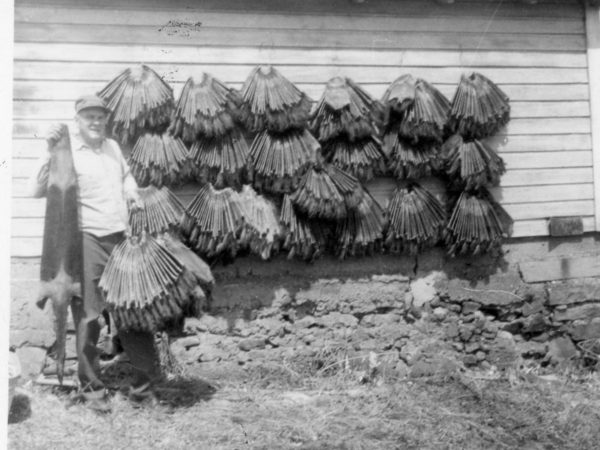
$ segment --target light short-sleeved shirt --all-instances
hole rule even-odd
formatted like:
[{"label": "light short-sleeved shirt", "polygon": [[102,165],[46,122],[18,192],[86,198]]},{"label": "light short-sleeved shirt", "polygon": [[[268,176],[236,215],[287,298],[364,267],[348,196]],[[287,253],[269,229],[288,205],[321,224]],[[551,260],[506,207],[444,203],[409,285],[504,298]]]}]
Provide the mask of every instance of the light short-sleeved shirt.
[{"label": "light short-sleeved shirt", "polygon": [[[131,173],[128,165],[117,142],[111,139],[106,138],[98,149],[92,149],[76,134],[70,132],[70,138],[74,165],[78,183],[78,194],[80,227],[82,231],[100,237],[127,230],[128,224],[127,198],[135,194],[137,185]],[[33,197],[42,197],[46,195],[48,176],[48,165],[50,157],[49,153],[39,159],[37,168],[30,180],[30,192]]]}]

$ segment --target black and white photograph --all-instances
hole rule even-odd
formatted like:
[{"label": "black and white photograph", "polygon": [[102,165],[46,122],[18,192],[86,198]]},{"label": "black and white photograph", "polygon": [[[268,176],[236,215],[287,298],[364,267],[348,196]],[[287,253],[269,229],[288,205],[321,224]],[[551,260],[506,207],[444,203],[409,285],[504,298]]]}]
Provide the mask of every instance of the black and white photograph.
[{"label": "black and white photograph", "polygon": [[9,0],[3,22],[2,134],[4,155],[0,160],[0,189],[4,198],[2,288],[3,425],[0,434],[6,449],[413,450],[590,450],[600,448],[600,0]]}]

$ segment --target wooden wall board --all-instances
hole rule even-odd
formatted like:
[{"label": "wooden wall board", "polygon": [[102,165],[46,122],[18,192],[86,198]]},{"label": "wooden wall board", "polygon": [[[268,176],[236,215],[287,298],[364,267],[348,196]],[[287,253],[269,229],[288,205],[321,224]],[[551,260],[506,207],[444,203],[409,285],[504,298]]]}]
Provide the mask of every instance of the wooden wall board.
[{"label": "wooden wall board", "polygon": [[154,26],[134,25],[111,25],[111,33],[105,33],[106,25],[88,25],[70,24],[68,28],[60,24],[37,24],[21,23],[15,29],[14,42],[54,42],[58,43],[119,44],[130,40],[154,44],[216,46],[241,46],[246,45],[288,48],[308,47],[366,49],[376,46],[382,48],[429,49],[470,49],[491,50],[495,49],[529,51],[585,51],[585,39],[582,35],[564,34],[543,34],[463,33],[459,34],[446,32],[431,31],[425,34],[406,31],[393,31],[363,30],[351,31],[326,29],[317,34],[310,30],[289,29],[285,30],[268,28],[264,29],[195,27],[182,33],[179,27],[175,28],[176,32],[168,28],[158,28]]},{"label": "wooden wall board", "polygon": [[[508,128],[489,141],[505,160],[508,170],[493,195],[515,216],[514,237],[546,235],[548,215],[582,215],[586,232],[594,229],[594,190],[598,189],[593,179],[589,81],[583,8],[577,1],[540,0],[539,5],[527,5],[511,0],[457,0],[453,6],[414,0],[373,0],[359,5],[343,0],[304,0],[204,0],[201,5],[191,0],[174,0],[167,5],[159,0],[90,1],[58,0],[17,0],[15,14],[13,164],[13,227],[21,236],[13,238],[13,253],[34,256],[39,252],[44,201],[26,198],[26,180],[35,158],[45,150],[42,137],[51,123],[72,118],[72,103],[78,96],[97,91],[122,70],[138,63],[147,63],[171,84],[177,97],[188,76],[199,76],[204,70],[239,89],[253,66],[271,63],[315,100],[321,96],[327,79],[338,75],[351,77],[378,99],[392,80],[407,72],[432,82],[450,99],[462,74],[477,71],[487,75],[511,97],[512,119]],[[179,197],[187,201],[195,194],[195,185],[178,190]],[[376,191],[382,199],[391,194],[389,183]]]},{"label": "wooden wall board", "polygon": [[458,51],[389,49],[374,48],[368,52],[360,50],[345,49],[297,48],[285,49],[262,47],[223,47],[151,45],[129,41],[125,43],[112,45],[74,44],[43,42],[36,43],[18,42],[14,44],[14,58],[18,61],[122,62],[129,64],[140,62],[151,65],[159,63],[187,64],[191,61],[197,61],[203,64],[218,64],[224,61],[233,61],[238,64],[279,64],[284,65],[303,64],[318,65],[395,66],[402,71],[402,66],[431,67],[443,67],[447,66],[462,67],[540,67],[587,68],[587,58],[584,52],[526,52],[495,50],[491,51],[465,50]]},{"label": "wooden wall board", "polygon": [[[304,0],[300,2],[289,0],[248,0],[241,2],[234,0],[203,0],[201,7],[202,11],[231,12],[290,13],[294,14],[315,13],[330,15],[338,15],[342,12],[351,16],[362,15],[370,17],[381,15],[390,15],[428,17],[492,17],[496,18],[509,17],[545,19],[566,18],[579,18],[582,13],[582,5],[571,1],[555,2],[540,1],[535,5],[513,0],[504,1],[500,4],[488,0],[478,1],[459,1],[454,4],[448,5],[428,1],[425,6],[421,0],[404,1],[386,0],[373,0],[367,3],[352,4],[345,0],[330,0],[326,2],[319,0]],[[192,10],[200,8],[197,2],[190,0],[172,0],[167,4],[161,0],[121,0],[118,6],[123,9],[169,11],[178,10]],[[23,2],[19,0],[15,9],[22,5],[27,6],[46,5],[70,7],[81,7],[82,3],[72,0],[57,0],[27,1]],[[99,8],[114,9],[114,2],[110,0],[96,0],[93,4],[85,3],[87,7],[95,10]]]},{"label": "wooden wall board", "polygon": [[[277,71],[294,83],[318,84],[322,86],[332,77],[341,76],[348,77],[359,83],[390,83],[403,73],[410,73],[414,76],[423,78],[434,84],[442,82],[457,84],[464,73],[470,71],[477,71],[500,85],[507,84],[518,84],[527,81],[537,80],[545,84],[570,84],[587,83],[588,79],[587,68],[570,68],[470,67],[468,71],[461,67],[440,67],[435,70],[425,67],[412,67],[404,66],[400,68],[387,66],[357,66],[347,65],[314,66],[306,65],[277,65]],[[35,80],[75,80],[98,81],[110,80],[131,66],[131,63],[62,62],[50,61],[36,62],[24,61],[14,61],[14,78],[18,80],[26,79]],[[151,68],[168,82],[184,82],[191,76],[199,76],[204,70],[226,83],[243,83],[256,65],[237,64],[233,62],[210,65],[193,62],[186,64],[154,64]]]},{"label": "wooden wall board", "polygon": [[304,29],[320,30],[327,28],[350,31],[363,30],[401,30],[415,32],[427,32],[434,30],[441,32],[454,32],[458,29],[465,33],[517,33],[538,34],[583,34],[582,20],[566,18],[527,22],[520,18],[498,18],[492,21],[487,17],[453,17],[451,21],[446,17],[408,17],[400,15],[383,15],[375,20],[367,21],[359,15],[338,15],[334,16],[309,14],[283,14],[271,13],[255,14],[251,10],[243,13],[219,13],[194,10],[171,10],[167,12],[160,10],[131,10],[131,14],[113,9],[98,10],[91,16],[87,8],[72,8],[67,16],[53,7],[18,7],[15,12],[15,22],[20,25],[22,23],[118,25],[142,25],[160,27],[179,25],[182,30],[198,27],[245,28]]},{"label": "wooden wall board", "polygon": [[600,277],[600,258],[596,255],[592,256],[588,256],[566,257],[550,259],[546,259],[538,261],[527,261],[519,263],[519,267],[524,281],[530,283],[551,281],[563,279],[595,277]]},{"label": "wooden wall board", "polygon": [[150,65],[167,63],[174,64],[188,64],[194,61],[207,65],[221,64],[226,61],[250,65],[266,64],[285,65],[303,64],[333,66],[344,65],[385,67],[390,66],[396,67],[399,72],[405,71],[404,67],[459,67],[466,71],[470,68],[495,67],[528,67],[587,68],[587,59],[584,53],[562,52],[547,52],[467,51],[449,51],[427,50],[415,51],[399,49],[384,50],[374,49],[368,52],[343,49],[287,49],[246,47],[236,48],[181,46],[176,47],[163,45],[129,44],[109,46],[100,45],[37,43],[15,43],[14,52],[14,60],[37,62],[46,61],[103,62],[119,62],[128,64],[143,63]]},{"label": "wooden wall board", "polygon": [[553,169],[535,169],[513,170],[507,172],[502,178],[502,186],[527,186],[550,185],[556,185],[569,184],[575,181],[582,183],[594,183],[593,172],[592,167],[585,167],[583,168]]},{"label": "wooden wall board", "polygon": [[[589,101],[560,101],[518,102],[511,102],[511,117],[515,119],[520,118],[555,117],[589,117]],[[62,120],[73,118],[76,97],[68,100],[60,101],[19,100],[15,99],[13,102],[13,118],[20,119],[25,119],[32,118]]]},{"label": "wooden wall board", "polygon": [[589,133],[582,133],[580,134],[568,134],[560,135],[556,134],[540,135],[526,135],[508,136],[504,134],[499,134],[491,138],[484,140],[501,153],[506,152],[548,152],[559,151],[582,150],[591,150],[591,137]]},{"label": "wooden wall board", "polygon": [[[72,101],[82,95],[100,91],[111,79],[107,79],[98,81],[64,80],[43,80],[29,79],[15,80],[13,86],[13,95],[15,100],[27,100],[50,101],[55,100]],[[587,83],[578,83],[576,84],[500,84],[499,87],[512,99],[519,101],[577,101],[589,99],[589,89]],[[313,83],[296,83],[297,87],[314,100],[319,99],[323,92],[327,80]],[[375,83],[362,83],[363,88],[375,98],[380,98],[388,87],[391,81],[383,80]],[[456,90],[457,82],[453,80],[435,84],[442,94],[451,100]],[[185,81],[169,81],[177,99]],[[242,86],[242,81],[228,84],[230,87],[238,89]],[[399,70],[398,74],[405,73]]]}]

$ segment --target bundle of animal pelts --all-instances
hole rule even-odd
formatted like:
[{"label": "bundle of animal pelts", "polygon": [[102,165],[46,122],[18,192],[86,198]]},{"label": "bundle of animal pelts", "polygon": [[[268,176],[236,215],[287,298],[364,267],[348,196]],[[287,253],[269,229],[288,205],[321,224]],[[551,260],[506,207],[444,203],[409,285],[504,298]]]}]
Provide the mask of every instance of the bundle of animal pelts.
[{"label": "bundle of animal pelts", "polygon": [[140,186],[154,185],[158,186],[179,184],[185,182],[190,176],[191,171],[187,149],[182,141],[165,132],[164,134],[145,133],[139,137],[129,158],[129,163],[132,174]]},{"label": "bundle of animal pelts", "polygon": [[155,237],[182,262],[185,268],[193,274],[204,291],[208,300],[214,284],[214,280],[207,264],[197,255],[179,240],[179,231],[181,222],[183,218],[185,209],[177,197],[167,187],[158,188],[150,186],[137,190],[143,207],[130,209],[129,216],[130,234],[141,239],[146,233]]},{"label": "bundle of animal pelts", "polygon": [[208,264],[188,247],[181,242],[176,236],[174,232],[166,232],[157,236],[159,241],[182,263],[185,268],[193,277],[202,290],[205,296],[203,304],[196,304],[192,312],[198,313],[203,309],[209,309],[212,298],[212,294],[215,284],[215,280]]},{"label": "bundle of animal pelts", "polygon": [[203,186],[186,209],[181,225],[181,231],[187,243],[198,253],[209,258],[224,254],[234,258],[240,248],[249,248],[251,252],[255,253],[267,260],[277,248],[277,244],[280,231],[277,209],[273,202],[258,194],[249,186],[245,185],[239,193],[230,188],[216,189],[210,184]]},{"label": "bundle of animal pelts", "polygon": [[114,249],[99,282],[99,287],[103,290],[109,311],[119,330],[158,331],[164,330],[181,321],[182,317],[199,315],[206,297],[202,287],[214,283],[208,267],[190,264],[189,269],[183,260],[165,244],[163,239],[144,234],[143,236],[128,238]]},{"label": "bundle of animal pelts", "polygon": [[366,194],[366,190],[358,179],[345,171],[332,164],[325,164],[322,168],[326,171],[332,182],[342,196],[347,210],[355,208],[360,204]]},{"label": "bundle of animal pelts", "polygon": [[508,97],[492,82],[481,74],[474,73],[468,76],[463,75],[453,100],[447,127],[454,133],[443,145],[445,170],[453,185],[463,190],[454,206],[453,212],[445,232],[445,239],[449,255],[466,254],[477,254],[500,249],[502,238],[510,233],[513,221],[506,212],[490,195],[486,187],[499,184],[500,177],[505,171],[504,161],[482,139],[493,135],[506,125],[510,118],[510,107]]},{"label": "bundle of animal pelts", "polygon": [[233,186],[241,184],[243,175],[245,170],[249,154],[249,150],[245,139],[239,132],[234,130],[228,134],[218,137],[199,137],[191,146],[189,153],[189,158],[192,165],[192,173],[197,180],[202,183],[211,183],[218,187],[227,186]]},{"label": "bundle of animal pelts", "polygon": [[237,193],[238,201],[242,209],[244,224],[238,241],[243,245],[248,246],[251,252],[258,255],[263,259],[268,259],[274,251],[277,251],[279,239],[282,233],[276,207],[274,203],[263,196],[259,195],[250,185],[244,185],[241,192]]},{"label": "bundle of animal pelts", "polygon": [[238,127],[237,122],[239,114],[238,110],[242,101],[239,93],[233,89],[229,88],[217,79],[203,72],[200,82],[196,82],[194,78],[190,77],[185,84],[173,112],[170,130],[176,137],[181,137],[187,144],[201,138],[218,138],[229,134]]},{"label": "bundle of animal pelts", "polygon": [[166,187],[158,188],[154,186],[149,186],[137,190],[143,208],[134,208],[129,211],[129,222],[132,236],[140,236],[144,233],[148,233],[154,235],[177,230],[183,217],[184,211],[184,207],[176,196]]},{"label": "bundle of animal pelts", "polygon": [[403,75],[394,81],[388,88],[382,97],[382,101],[386,109],[386,124],[396,124],[394,132],[400,135],[405,139],[414,144],[422,142],[442,142],[448,114],[450,107],[449,101],[434,87],[423,79],[415,78],[411,75]]},{"label": "bundle of animal pelts", "polygon": [[174,102],[172,89],[156,72],[144,65],[128,68],[111,81],[97,94],[107,102],[108,107],[112,112],[110,118],[109,127],[112,134],[122,145],[134,142],[140,134],[146,131],[161,133],[165,131],[169,124]]},{"label": "bundle of animal pelts", "polygon": [[333,164],[363,181],[371,180],[375,176],[384,174],[386,171],[385,157],[381,150],[381,144],[377,138],[370,136],[353,141],[334,139],[323,143],[322,148],[324,158]]},{"label": "bundle of animal pelts", "polygon": [[383,95],[382,102],[385,106],[385,127],[383,139],[383,152],[388,158],[388,167],[397,179],[402,180],[408,179],[413,180],[429,176],[440,167],[440,145],[443,139],[449,106],[448,100],[434,87],[422,79],[417,79],[410,75],[402,75],[391,84]]},{"label": "bundle of animal pelts", "polygon": [[349,78],[335,77],[328,81],[325,91],[317,105],[311,120],[311,129],[319,141],[323,143],[332,139],[341,138],[353,141],[378,134],[378,125],[381,119],[382,111],[381,105],[359,86]]},{"label": "bundle of animal pelts", "polygon": [[284,194],[279,221],[281,226],[282,248],[288,252],[288,260],[298,256],[307,261],[311,261],[317,258],[321,254],[322,250],[318,240],[314,235],[308,220],[296,214],[295,210],[289,195]]},{"label": "bundle of animal pelts", "polygon": [[466,254],[476,255],[494,250],[499,248],[503,237],[509,234],[512,223],[512,219],[500,205],[496,202],[484,187],[475,191],[463,191],[460,195],[444,233],[449,255]]},{"label": "bundle of animal pelts", "polygon": [[386,232],[385,243],[391,253],[405,253],[416,254],[425,247],[435,245],[439,239],[445,223],[445,213],[442,205],[435,196],[415,182],[410,182],[399,187],[395,190],[387,208],[388,227]]},{"label": "bundle of animal pelts", "polygon": [[467,190],[473,189],[490,185],[495,186],[499,184],[500,177],[505,171],[505,166],[501,157],[485,143],[478,140],[466,141],[459,135],[457,134],[452,136],[443,144],[442,149],[446,173],[455,184]]},{"label": "bundle of animal pelts", "polygon": [[453,99],[449,116],[448,125],[451,131],[469,139],[481,139],[490,136],[496,133],[507,124],[510,118],[510,111],[509,98],[499,87],[486,77],[478,73],[473,73],[468,76],[463,75]]},{"label": "bundle of animal pelts", "polygon": [[216,189],[209,183],[202,187],[187,207],[181,225],[181,231],[187,244],[198,253],[204,257],[211,258],[224,254],[235,257],[238,249],[238,244],[237,240],[244,226],[244,212],[236,192],[230,188]]},{"label": "bundle of animal pelts", "polygon": [[433,172],[439,170],[441,164],[440,157],[440,149],[439,144],[430,142],[413,143],[408,139],[402,137],[396,130],[389,131],[384,135],[383,146],[384,151],[388,157],[388,167],[391,173],[399,180],[412,179],[417,179],[431,176]]},{"label": "bundle of animal pelts", "polygon": [[258,189],[274,193],[288,193],[295,189],[306,167],[315,162],[320,145],[308,130],[293,130],[281,134],[264,131],[256,135],[251,147],[248,161],[250,177],[253,181],[253,185]]},{"label": "bundle of animal pelts", "polygon": [[292,223],[296,220],[300,222],[296,227],[303,227],[301,217],[306,219],[306,229],[310,230],[310,235],[302,229],[302,233],[309,237],[304,238],[309,244],[304,248],[312,248],[315,244],[319,249],[331,248],[343,259],[347,254],[352,255],[363,253],[374,249],[381,239],[384,223],[381,208],[356,178],[332,164],[320,164],[310,168],[303,178],[297,190],[284,200],[284,209],[287,222]]},{"label": "bundle of animal pelts", "polygon": [[298,188],[290,195],[290,199],[296,208],[311,219],[315,218],[327,220],[341,220],[346,217],[347,211],[344,197],[336,185],[325,166],[319,165],[310,167],[300,181]]},{"label": "bundle of animal pelts", "polygon": [[252,131],[268,130],[274,132],[283,132],[288,130],[305,128],[311,108],[311,100],[292,83],[280,74],[275,68],[269,65],[256,67],[247,78],[241,90],[242,102],[240,108],[240,117],[246,128]]},{"label": "bundle of animal pelts", "polygon": [[311,119],[311,128],[322,145],[324,159],[364,181],[368,180],[385,172],[385,157],[381,150],[381,144],[377,138],[382,109],[380,104],[374,100],[359,86],[348,78],[335,77],[329,81]]},{"label": "bundle of animal pelts", "polygon": [[352,208],[348,208],[347,216],[342,221],[338,222],[335,233],[337,239],[336,252],[340,259],[344,259],[347,255],[352,256],[359,254],[369,254],[378,249],[383,237],[383,232],[385,225],[385,217],[382,209],[375,199],[365,190],[363,190],[362,198],[358,205]]}]

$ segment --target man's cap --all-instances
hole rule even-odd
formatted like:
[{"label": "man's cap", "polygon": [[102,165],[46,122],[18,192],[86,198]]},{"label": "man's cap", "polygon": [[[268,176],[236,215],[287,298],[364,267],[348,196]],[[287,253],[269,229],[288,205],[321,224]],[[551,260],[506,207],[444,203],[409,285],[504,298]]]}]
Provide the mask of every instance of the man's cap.
[{"label": "man's cap", "polygon": [[93,108],[98,108],[103,109],[106,113],[110,114],[111,112],[107,106],[105,101],[100,97],[96,95],[86,95],[88,96],[83,96],[78,99],[75,103],[75,109],[77,113],[81,112],[83,110]]}]

